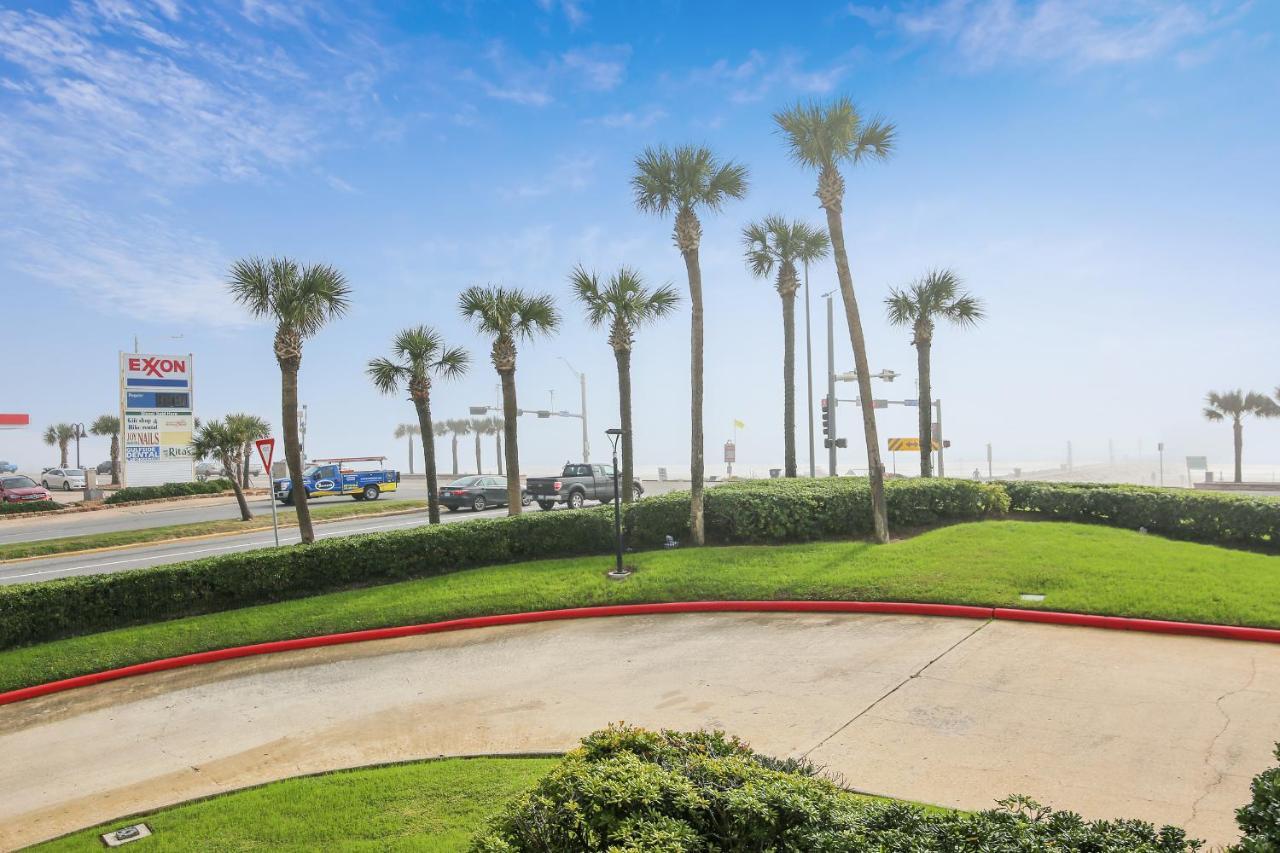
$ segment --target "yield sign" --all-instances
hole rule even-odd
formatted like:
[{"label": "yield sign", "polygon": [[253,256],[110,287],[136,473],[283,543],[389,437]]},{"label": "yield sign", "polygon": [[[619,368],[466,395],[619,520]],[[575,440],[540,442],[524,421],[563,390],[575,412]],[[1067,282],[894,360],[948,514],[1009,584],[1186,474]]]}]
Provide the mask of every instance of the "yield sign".
[{"label": "yield sign", "polygon": [[255,441],[255,445],[263,462],[265,472],[270,476],[271,464],[273,456],[275,442],[274,438],[259,439]]}]

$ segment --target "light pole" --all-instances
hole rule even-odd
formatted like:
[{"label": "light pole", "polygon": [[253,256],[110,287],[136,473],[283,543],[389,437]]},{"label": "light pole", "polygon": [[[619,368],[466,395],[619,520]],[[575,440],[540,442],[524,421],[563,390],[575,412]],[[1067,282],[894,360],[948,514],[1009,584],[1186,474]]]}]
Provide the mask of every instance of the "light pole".
[{"label": "light pole", "polygon": [[623,566],[623,537],[621,524],[619,475],[618,468],[618,448],[619,440],[626,441],[625,431],[620,428],[611,428],[605,431],[610,438],[612,449],[613,480],[614,494],[614,512],[616,551],[615,569],[607,574],[611,579],[620,580],[625,578],[631,573]]},{"label": "light pole", "polygon": [[809,269],[809,262],[805,260],[804,271],[806,367],[806,383],[808,406],[808,438],[809,460],[809,478],[816,478],[813,391],[813,372],[811,338],[811,319],[809,285],[808,277]]},{"label": "light pole", "polygon": [[828,453],[829,476],[838,476],[837,469],[837,427],[836,414],[837,402],[835,393],[834,320],[832,294],[836,291],[832,290],[823,295],[827,301],[827,347],[828,375],[827,392],[829,427],[829,435],[826,441]]},{"label": "light pole", "polygon": [[567,359],[561,355],[560,359],[578,378],[580,383],[582,432],[582,460],[584,464],[590,464],[589,438],[587,418],[587,386],[585,374],[577,371]]},{"label": "light pole", "polygon": [[76,442],[76,465],[77,469],[81,469],[81,460],[80,443],[81,439],[87,436],[87,432],[83,423],[76,423],[72,425],[73,435]]}]

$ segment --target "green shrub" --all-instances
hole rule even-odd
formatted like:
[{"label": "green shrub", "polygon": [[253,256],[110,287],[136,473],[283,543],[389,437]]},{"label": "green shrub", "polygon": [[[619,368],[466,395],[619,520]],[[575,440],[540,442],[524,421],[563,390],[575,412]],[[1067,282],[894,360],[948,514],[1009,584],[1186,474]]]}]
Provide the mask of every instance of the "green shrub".
[{"label": "green shrub", "polygon": [[1009,496],[1012,510],[1035,513],[1053,519],[1100,523],[1133,530],[1145,528],[1148,532],[1166,537],[1224,545],[1241,545],[1274,549],[1280,546],[1280,501],[1232,494],[1111,484],[1067,484],[1036,482],[1008,482],[1003,485]]},{"label": "green shrub", "polygon": [[233,490],[233,485],[230,480],[222,478],[200,482],[182,483],[168,483],[158,486],[141,486],[119,489],[104,499],[104,504],[112,504],[197,495],[216,494]]},{"label": "green shrub", "polygon": [[[1237,811],[1237,822],[1242,832],[1242,841],[1231,849],[1243,853],[1280,853],[1280,765],[1264,771],[1255,777],[1251,784],[1252,801]],[[1280,762],[1280,744],[1275,749],[1275,758]]]},{"label": "green shrub", "polygon": [[61,505],[55,501],[49,500],[39,500],[41,501],[19,502],[10,503],[8,502],[0,503],[0,515],[9,514],[17,514],[55,510],[60,509]]},{"label": "green shrub", "polygon": [[881,851],[888,853],[1018,853],[1047,850],[1099,853],[1183,853],[1199,847],[1174,826],[1157,830],[1145,822],[1128,820],[1088,822],[1071,812],[1054,812],[1022,797],[1010,797],[1000,808],[979,813],[931,812],[909,804],[866,800],[816,775],[808,763],[780,761],[759,755],[743,743],[722,733],[655,731],[619,726],[593,733],[529,791],[507,805],[473,841],[473,850],[482,853],[559,850],[664,851],[768,850]]}]

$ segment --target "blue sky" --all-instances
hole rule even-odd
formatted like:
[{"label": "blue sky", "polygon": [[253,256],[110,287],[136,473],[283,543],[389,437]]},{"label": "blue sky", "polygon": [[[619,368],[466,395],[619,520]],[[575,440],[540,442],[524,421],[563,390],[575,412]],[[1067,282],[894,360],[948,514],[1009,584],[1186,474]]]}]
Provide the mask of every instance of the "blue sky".
[{"label": "blue sky", "polygon": [[[281,253],[342,268],[354,288],[354,311],[308,343],[301,377],[314,455],[388,453],[403,467],[405,450],[389,436],[412,409],[371,389],[362,370],[404,324],[426,322],[475,354],[471,375],[437,390],[436,414],[453,417],[495,396],[487,349],[456,316],[457,291],[487,280],[556,294],[566,320],[559,336],[522,350],[517,381],[525,406],[576,405],[576,383],[561,357],[588,373],[595,449],[616,414],[612,354],[570,300],[565,276],[577,262],[607,272],[625,263],[684,290],[684,268],[665,221],[634,211],[627,183],[633,158],[646,144],[700,142],[751,168],[750,195],[705,220],[708,457],[714,460],[738,417],[741,469],[781,463],[781,321],[777,293],[746,273],[738,235],[745,222],[776,212],[821,223],[812,176],[788,162],[769,115],[799,99],[845,95],[899,125],[899,148],[891,161],[850,172],[845,225],[873,363],[904,374],[884,396],[913,397],[914,354],[907,334],[884,323],[881,299],[933,266],[953,267],[988,305],[990,319],[976,332],[939,331],[934,373],[956,459],[976,459],[991,440],[1000,459],[1057,460],[1070,440],[1080,461],[1167,443],[1171,451],[1229,460],[1230,430],[1198,416],[1206,390],[1280,386],[1275,328],[1280,257],[1280,12],[1273,2],[926,0],[901,4],[606,3],[583,0],[382,4],[102,2],[0,6],[0,283],[9,366],[0,385],[0,411],[30,411],[35,424],[89,419],[116,408],[116,354],[138,335],[143,351],[195,354],[198,415],[247,409],[278,420],[278,377],[269,330],[229,303],[222,281],[232,259]],[[688,310],[641,335],[635,356],[638,458],[642,466],[687,467]],[[578,453],[576,421],[522,421],[525,467],[550,467]],[[1280,421],[1248,426],[1245,461],[1280,463]],[[0,457],[35,465],[51,457],[33,431],[0,433]],[[882,412],[881,435],[912,435],[910,410]],[[854,409],[842,410],[851,446],[843,464],[862,464]],[[834,269],[825,263],[812,269],[815,295],[833,287]],[[838,334],[840,363],[849,366],[847,333]],[[93,442],[86,455],[105,459],[105,442]]]}]

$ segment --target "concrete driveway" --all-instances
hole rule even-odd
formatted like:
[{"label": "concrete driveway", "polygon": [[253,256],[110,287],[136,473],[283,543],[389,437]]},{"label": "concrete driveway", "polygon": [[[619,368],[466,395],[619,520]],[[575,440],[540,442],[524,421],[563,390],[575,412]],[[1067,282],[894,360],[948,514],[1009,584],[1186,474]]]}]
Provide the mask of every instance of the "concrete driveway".
[{"label": "concrete driveway", "polygon": [[652,727],[723,727],[774,755],[808,755],[858,790],[963,808],[981,808],[1014,791],[1096,818],[1124,816],[1180,825],[1217,845],[1235,840],[1233,810],[1247,799],[1249,778],[1271,762],[1271,743],[1280,738],[1280,646],[1005,622],[875,615],[707,614],[608,618],[475,630],[273,655],[134,678],[0,708],[0,849],[23,845],[118,816],[283,777],[350,766],[439,755],[564,750],[595,728],[620,719]]}]

